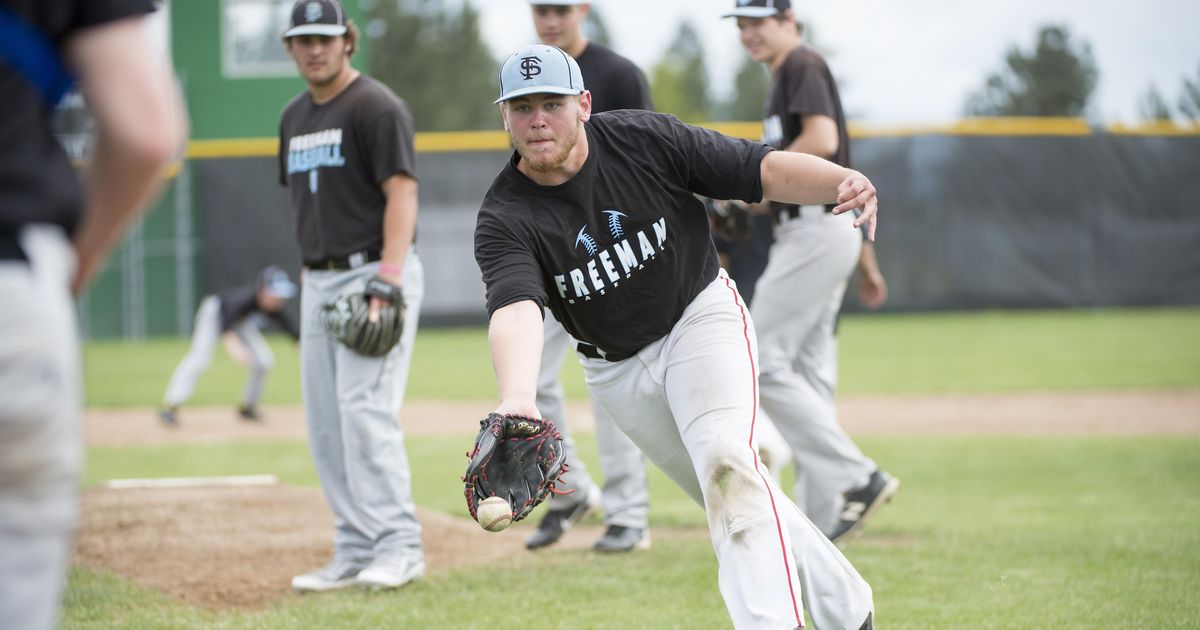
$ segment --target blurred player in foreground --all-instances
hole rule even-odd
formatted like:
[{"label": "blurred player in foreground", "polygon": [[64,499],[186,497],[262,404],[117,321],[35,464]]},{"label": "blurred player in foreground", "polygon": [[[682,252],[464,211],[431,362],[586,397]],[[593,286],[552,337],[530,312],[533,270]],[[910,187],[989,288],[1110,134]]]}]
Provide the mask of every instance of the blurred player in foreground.
[{"label": "blurred player in foreground", "polygon": [[501,66],[499,105],[515,150],[483,199],[475,233],[475,253],[486,288],[490,346],[501,400],[495,413],[537,416],[536,391],[546,306],[579,343],[586,382],[596,401],[659,468],[705,509],[718,566],[718,584],[735,628],[803,628],[803,599],[817,628],[871,628],[873,609],[871,588],[828,539],[789,501],[759,461],[754,433],[757,404],[757,351],[753,323],[733,283],[718,266],[703,205],[694,195],[758,202],[762,197],[792,203],[838,202],[837,214],[862,207],[862,217],[847,222],[846,231],[875,223],[875,189],[864,175],[812,156],[786,152],[683,124],[672,116],[630,109],[591,115],[591,99],[575,60],[557,48],[535,44],[516,51]]},{"label": "blurred player in foreground", "polygon": [[178,422],[178,409],[191,395],[200,376],[208,366],[219,338],[230,355],[239,365],[251,367],[238,412],[242,420],[257,421],[261,419],[258,407],[266,375],[274,364],[274,357],[261,331],[269,319],[274,320],[295,339],[299,340],[299,325],[283,311],[288,301],[296,294],[296,286],[281,267],[269,266],[261,271],[255,284],[229,288],[205,297],[196,314],[190,350],[174,371],[164,398],[164,405],[159,413],[161,421],[168,426],[176,426]]},{"label": "blurred player in foreground", "polygon": [[[154,9],[150,0],[11,0],[0,4],[0,193],[0,377],[0,630],[42,630],[55,627],[77,511],[77,488],[83,463],[80,360],[72,295],[82,293],[137,212],[146,206],[163,182],[162,170],[182,145],[186,118],[170,72],[147,43],[142,17]],[[52,109],[76,76],[96,124],[96,141],[82,182],[52,132]]]}]

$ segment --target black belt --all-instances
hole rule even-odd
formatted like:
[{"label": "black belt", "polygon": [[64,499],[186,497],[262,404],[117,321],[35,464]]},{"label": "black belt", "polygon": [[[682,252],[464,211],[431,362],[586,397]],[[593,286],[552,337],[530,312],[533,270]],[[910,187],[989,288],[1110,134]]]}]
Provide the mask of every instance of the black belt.
[{"label": "black belt", "polygon": [[0,229],[0,260],[10,260],[27,261],[27,258],[20,244],[17,230]]},{"label": "black belt", "polygon": [[[800,205],[789,204],[779,211],[772,210],[770,214],[772,221],[776,225],[786,220],[796,219],[801,217]],[[825,213],[831,213],[836,204],[829,204],[825,206]]]},{"label": "black belt", "polygon": [[630,358],[636,354],[636,352],[624,353],[607,353],[602,351],[595,345],[579,342],[576,347],[577,352],[588,358],[605,360],[611,362],[618,362]]},{"label": "black belt", "polygon": [[313,270],[349,270],[357,268],[369,263],[381,260],[381,252],[377,250],[368,251],[364,250],[341,257],[331,257],[315,261],[304,261],[304,267]]}]

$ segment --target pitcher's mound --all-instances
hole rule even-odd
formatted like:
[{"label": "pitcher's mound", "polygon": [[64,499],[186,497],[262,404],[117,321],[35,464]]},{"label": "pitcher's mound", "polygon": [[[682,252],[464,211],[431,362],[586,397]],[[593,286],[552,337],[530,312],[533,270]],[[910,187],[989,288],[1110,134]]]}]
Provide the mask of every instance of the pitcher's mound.
[{"label": "pitcher's mound", "polygon": [[[116,574],[139,585],[164,592],[188,604],[214,609],[263,607],[289,594],[292,576],[326,565],[332,554],[333,518],[319,489],[277,485],[272,486],[129,489],[94,489],[84,493],[75,560],[76,565]],[[427,575],[465,566],[494,562],[515,554],[524,554],[523,541],[526,531],[487,533],[471,520],[418,508],[418,518],[423,525]]]}]

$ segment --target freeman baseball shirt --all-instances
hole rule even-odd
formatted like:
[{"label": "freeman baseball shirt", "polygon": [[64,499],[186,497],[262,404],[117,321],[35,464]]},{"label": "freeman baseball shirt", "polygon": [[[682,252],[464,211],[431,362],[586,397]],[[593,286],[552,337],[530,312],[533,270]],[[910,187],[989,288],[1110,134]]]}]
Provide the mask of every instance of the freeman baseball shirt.
[{"label": "freeman baseball shirt", "polygon": [[710,238],[706,211],[693,193],[723,199],[761,200],[760,161],[772,148],[681,123],[675,116],[638,110],[623,110],[593,115],[584,126],[590,152],[579,173],[559,186],[540,186],[518,171],[519,154],[514,153],[487,193],[478,216],[474,250],[487,290],[488,316],[504,306],[527,298],[549,308],[572,337],[596,346],[612,360],[627,356],[668,333],[692,299],[718,275],[718,259]]},{"label": "freeman baseball shirt", "polygon": [[382,83],[366,75],[361,75],[335,97],[325,104],[316,105],[307,89],[286,105],[281,115],[279,156],[280,182],[290,189],[302,259],[306,264],[361,251],[381,251],[383,244],[383,215],[387,200],[379,184],[394,174],[403,173],[415,179],[415,152],[413,146],[413,123],[407,105]]}]

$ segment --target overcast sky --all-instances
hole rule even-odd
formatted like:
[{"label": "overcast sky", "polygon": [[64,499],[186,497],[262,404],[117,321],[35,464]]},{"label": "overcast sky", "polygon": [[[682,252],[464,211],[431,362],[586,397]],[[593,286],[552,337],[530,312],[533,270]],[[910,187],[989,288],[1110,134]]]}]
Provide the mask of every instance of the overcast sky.
[{"label": "overcast sky", "polygon": [[[1138,102],[1153,82],[1174,109],[1183,77],[1200,78],[1200,0],[855,0],[801,0],[795,4],[798,16],[812,27],[841,85],[845,107],[855,122],[886,125],[948,122],[959,118],[966,96],[980,86],[989,72],[1001,69],[1004,52],[1014,45],[1030,51],[1038,25],[1052,23],[1066,24],[1074,40],[1089,42],[1100,70],[1100,81],[1091,101],[1091,117],[1102,122],[1138,122]],[[612,34],[614,48],[648,71],[671,41],[681,20],[687,16],[703,37],[714,91],[719,98],[727,95],[742,54],[733,21],[719,19],[720,13],[735,4],[735,0],[595,0]],[[520,46],[536,41],[527,0],[469,0],[481,13],[484,37],[499,60]]]}]

